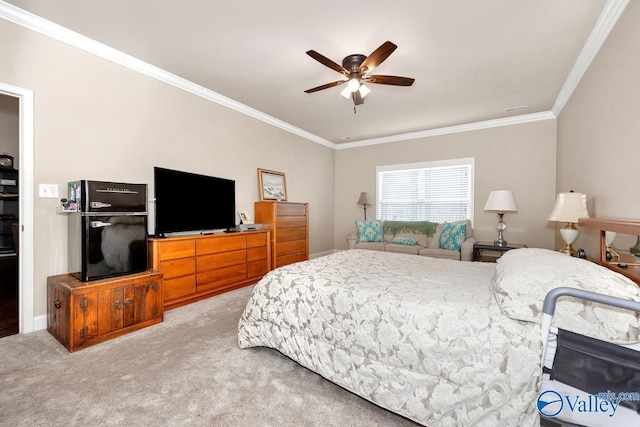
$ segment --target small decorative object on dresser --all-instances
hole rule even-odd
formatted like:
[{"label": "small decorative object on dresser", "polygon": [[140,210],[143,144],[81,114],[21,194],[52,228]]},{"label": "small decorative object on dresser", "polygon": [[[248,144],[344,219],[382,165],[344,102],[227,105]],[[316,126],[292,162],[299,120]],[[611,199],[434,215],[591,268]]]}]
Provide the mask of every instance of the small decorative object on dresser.
[{"label": "small decorative object on dresser", "polygon": [[287,199],[285,173],[258,168],[258,177],[260,196],[260,200],[273,200],[286,201]]}]

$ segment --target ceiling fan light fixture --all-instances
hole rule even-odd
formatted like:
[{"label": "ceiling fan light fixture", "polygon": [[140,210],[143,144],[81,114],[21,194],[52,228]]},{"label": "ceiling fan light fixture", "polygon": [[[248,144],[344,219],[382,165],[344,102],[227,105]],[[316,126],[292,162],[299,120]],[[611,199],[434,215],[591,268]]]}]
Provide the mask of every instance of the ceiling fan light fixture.
[{"label": "ceiling fan light fixture", "polygon": [[340,93],[341,95],[347,99],[351,99],[351,93],[352,93],[349,87],[347,85]]},{"label": "ceiling fan light fixture", "polygon": [[348,88],[350,92],[355,92],[360,88],[360,84],[357,78],[351,78],[347,84],[347,88]]},{"label": "ceiling fan light fixture", "polygon": [[371,90],[363,84],[362,84],[359,89],[359,92],[362,98],[363,98],[368,94],[372,91]]}]

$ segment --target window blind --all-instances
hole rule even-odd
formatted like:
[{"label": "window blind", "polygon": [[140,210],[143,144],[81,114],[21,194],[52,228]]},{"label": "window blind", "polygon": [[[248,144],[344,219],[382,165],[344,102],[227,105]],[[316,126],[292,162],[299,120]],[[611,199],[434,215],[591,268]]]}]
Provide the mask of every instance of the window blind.
[{"label": "window blind", "polygon": [[411,221],[426,220],[436,222],[449,222],[466,219],[470,219],[473,211],[472,200],[472,159],[463,159],[444,165],[434,162],[410,165],[406,168],[399,166],[378,168],[378,218],[382,220],[398,220]]}]

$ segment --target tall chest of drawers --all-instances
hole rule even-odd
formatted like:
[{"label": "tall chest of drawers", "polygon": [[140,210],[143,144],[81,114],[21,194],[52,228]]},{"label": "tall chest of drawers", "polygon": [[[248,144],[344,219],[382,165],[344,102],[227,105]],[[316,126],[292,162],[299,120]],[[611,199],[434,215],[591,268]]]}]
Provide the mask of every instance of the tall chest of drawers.
[{"label": "tall chest of drawers", "polygon": [[261,201],[255,203],[255,221],[259,224],[268,224],[271,228],[271,239],[272,243],[271,250],[273,268],[309,259],[309,234],[308,203],[287,202],[275,201]]}]

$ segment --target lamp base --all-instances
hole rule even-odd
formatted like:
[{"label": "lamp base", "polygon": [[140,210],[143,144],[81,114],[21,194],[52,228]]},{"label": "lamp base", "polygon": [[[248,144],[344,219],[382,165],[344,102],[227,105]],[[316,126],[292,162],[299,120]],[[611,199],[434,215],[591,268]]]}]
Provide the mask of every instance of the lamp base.
[{"label": "lamp base", "polygon": [[497,246],[505,246],[507,245],[507,241],[503,239],[503,232],[506,228],[506,224],[503,222],[503,218],[504,212],[499,212],[497,213],[498,217],[498,220],[496,224],[496,229],[498,233],[496,240],[494,240],[494,245]]},{"label": "lamp base", "polygon": [[566,254],[570,256],[576,257],[577,256],[577,252],[572,246],[570,243],[567,243],[561,250],[560,248],[559,252]]}]

